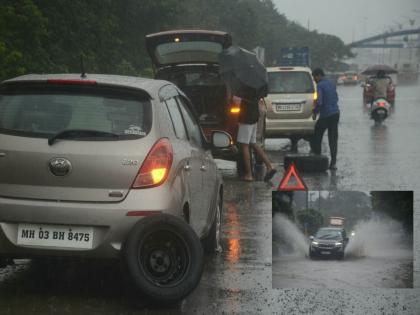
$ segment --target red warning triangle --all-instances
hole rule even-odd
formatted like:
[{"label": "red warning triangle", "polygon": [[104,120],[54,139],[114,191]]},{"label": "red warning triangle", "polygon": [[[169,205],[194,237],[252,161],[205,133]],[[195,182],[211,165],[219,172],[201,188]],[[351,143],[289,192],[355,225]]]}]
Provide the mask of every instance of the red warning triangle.
[{"label": "red warning triangle", "polygon": [[[298,173],[294,163],[292,162],[289,166],[283,178],[280,182],[278,189],[280,191],[286,191],[303,190],[307,190],[307,187],[303,180]],[[291,182],[295,182],[296,183],[291,183]]]}]

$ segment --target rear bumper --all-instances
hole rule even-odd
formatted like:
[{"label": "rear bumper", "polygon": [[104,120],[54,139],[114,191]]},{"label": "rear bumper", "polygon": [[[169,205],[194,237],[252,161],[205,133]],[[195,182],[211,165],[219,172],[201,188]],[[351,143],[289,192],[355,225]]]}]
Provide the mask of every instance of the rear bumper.
[{"label": "rear bumper", "polygon": [[311,117],[307,119],[272,119],[266,118],[265,133],[265,138],[287,138],[293,136],[309,136],[313,134],[316,121],[314,121]]},{"label": "rear bumper", "polygon": [[[174,196],[168,192],[161,191],[169,189],[165,186],[148,189],[131,191],[124,201],[116,203],[82,203],[27,200],[7,198],[0,198],[0,257],[17,258],[28,258],[42,256],[82,257],[91,258],[118,258],[128,233],[135,224],[145,216],[157,213],[165,213],[180,216],[182,212],[181,202],[175,198],[162,198],[162,195]],[[93,227],[93,243],[91,249],[81,249],[61,247],[33,246],[17,245],[18,223],[76,226]],[[138,211],[135,216],[126,214],[132,211]]]}]

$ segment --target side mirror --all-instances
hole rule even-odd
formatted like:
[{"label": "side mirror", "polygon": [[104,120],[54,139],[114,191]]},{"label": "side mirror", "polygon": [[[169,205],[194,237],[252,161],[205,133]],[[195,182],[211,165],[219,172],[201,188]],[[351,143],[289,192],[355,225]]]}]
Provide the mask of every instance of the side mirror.
[{"label": "side mirror", "polygon": [[227,148],[231,146],[232,144],[232,140],[231,136],[227,133],[223,131],[214,131],[212,132],[211,141],[212,145],[217,148]]},{"label": "side mirror", "polygon": [[309,238],[312,242],[314,240],[314,236],[310,236]]}]

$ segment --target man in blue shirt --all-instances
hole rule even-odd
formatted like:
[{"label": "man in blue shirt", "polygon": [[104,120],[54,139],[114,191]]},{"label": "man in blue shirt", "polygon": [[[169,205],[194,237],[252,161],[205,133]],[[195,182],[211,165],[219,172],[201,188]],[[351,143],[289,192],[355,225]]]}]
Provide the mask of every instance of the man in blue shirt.
[{"label": "man in blue shirt", "polygon": [[338,106],[338,97],[335,84],[331,81],[325,78],[324,72],[320,67],[313,70],[312,75],[317,85],[317,92],[318,96],[314,110],[314,114],[319,113],[319,119],[315,126],[314,135],[312,143],[312,152],[316,154],[321,154],[321,144],[324,133],[328,128],[328,137],[331,159],[329,169],[332,170],[336,170],[336,160],[338,136],[338,125],[340,113]]}]

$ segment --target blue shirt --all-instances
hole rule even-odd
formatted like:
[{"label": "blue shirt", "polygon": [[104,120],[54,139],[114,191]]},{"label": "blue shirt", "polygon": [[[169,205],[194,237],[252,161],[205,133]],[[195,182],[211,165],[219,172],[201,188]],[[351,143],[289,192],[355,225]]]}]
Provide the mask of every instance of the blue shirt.
[{"label": "blue shirt", "polygon": [[323,118],[339,113],[338,102],[338,96],[335,84],[332,81],[325,78],[322,78],[317,84],[317,92],[318,96],[314,112],[320,112],[320,118]]}]

